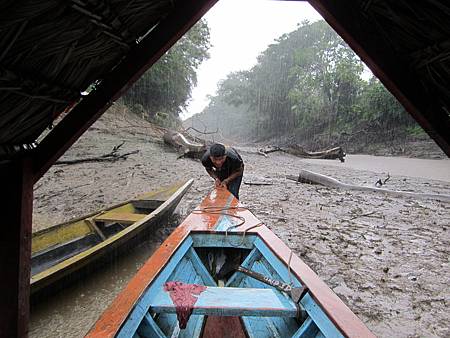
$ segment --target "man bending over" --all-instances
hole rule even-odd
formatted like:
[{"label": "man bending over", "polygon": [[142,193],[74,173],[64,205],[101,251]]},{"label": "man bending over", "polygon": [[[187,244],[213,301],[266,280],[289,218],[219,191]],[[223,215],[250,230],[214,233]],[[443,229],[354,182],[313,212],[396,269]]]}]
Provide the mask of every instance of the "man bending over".
[{"label": "man bending over", "polygon": [[234,148],[228,147],[226,148],[223,144],[215,143],[206,151],[201,160],[203,165],[208,173],[215,181],[215,187],[225,187],[239,200],[239,191],[242,180],[244,168],[244,164],[242,158]]}]

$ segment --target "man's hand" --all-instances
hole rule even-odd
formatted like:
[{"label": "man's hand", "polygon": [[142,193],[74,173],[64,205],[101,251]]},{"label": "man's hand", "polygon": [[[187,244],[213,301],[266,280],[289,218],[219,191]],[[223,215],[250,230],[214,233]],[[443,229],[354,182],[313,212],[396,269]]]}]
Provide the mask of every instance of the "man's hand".
[{"label": "man's hand", "polygon": [[221,183],[221,187],[227,188],[227,187],[229,183],[228,179],[224,179]]},{"label": "man's hand", "polygon": [[222,183],[219,178],[215,178],[215,187],[218,188],[216,187],[221,187],[222,185]]}]

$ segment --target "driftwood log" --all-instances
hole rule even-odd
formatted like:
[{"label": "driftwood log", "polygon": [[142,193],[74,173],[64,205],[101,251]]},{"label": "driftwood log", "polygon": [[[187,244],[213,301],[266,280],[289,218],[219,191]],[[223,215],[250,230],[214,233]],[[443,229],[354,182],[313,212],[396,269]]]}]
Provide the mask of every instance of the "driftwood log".
[{"label": "driftwood log", "polygon": [[373,187],[357,186],[343,183],[331,177],[324,175],[305,170],[301,170],[298,176],[293,176],[289,175],[285,178],[292,180],[302,183],[317,184],[333,188],[339,188],[348,190],[352,190],[368,192],[379,192],[384,194],[393,196],[398,197],[411,197],[425,199],[432,199],[439,200],[445,202],[450,202],[450,195],[442,194],[417,193],[409,192],[397,191]]},{"label": "driftwood log", "polygon": [[297,144],[293,144],[286,147],[270,146],[258,150],[259,154],[266,155],[273,152],[279,151],[291,154],[300,157],[304,158],[317,159],[338,159],[342,162],[346,161],[344,158],[346,155],[341,147],[337,147],[322,151],[314,152],[307,152],[304,148]]},{"label": "driftwood log", "polygon": [[119,154],[118,151],[120,148],[125,142],[122,142],[122,143],[114,147],[112,151],[109,153],[100,156],[92,157],[82,158],[67,160],[59,160],[55,162],[55,165],[68,165],[89,162],[102,162],[109,161],[113,162],[118,160],[125,159],[130,155],[139,153],[139,150],[132,151],[127,153]]},{"label": "driftwood log", "polygon": [[197,159],[201,158],[205,152],[207,148],[205,144],[195,143],[191,142],[187,137],[180,133],[175,131],[167,131],[163,136],[164,143],[165,143],[175,148],[179,152],[183,154],[179,157],[187,157]]}]

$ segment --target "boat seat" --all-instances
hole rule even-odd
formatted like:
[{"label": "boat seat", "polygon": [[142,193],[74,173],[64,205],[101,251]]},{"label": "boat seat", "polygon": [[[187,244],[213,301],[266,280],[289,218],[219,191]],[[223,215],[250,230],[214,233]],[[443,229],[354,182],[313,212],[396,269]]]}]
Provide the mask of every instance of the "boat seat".
[{"label": "boat seat", "polygon": [[131,202],[135,208],[147,210],[147,209],[154,210],[158,208],[159,206],[165,202],[165,200],[157,200],[151,199],[153,200],[140,199],[136,199]]},{"label": "boat seat", "polygon": [[[199,296],[193,308],[192,314],[203,315],[237,316],[292,317],[297,317],[297,306],[292,300],[282,295],[279,291],[269,288],[244,288],[222,287],[208,287]],[[155,297],[150,306],[151,310],[157,313],[176,313],[176,308],[171,299],[167,291],[161,290]]]},{"label": "boat seat", "polygon": [[100,215],[94,218],[96,219],[93,220],[108,223],[113,223],[132,224],[142,219],[148,215],[144,214],[128,213],[124,212],[107,212],[105,213]]}]

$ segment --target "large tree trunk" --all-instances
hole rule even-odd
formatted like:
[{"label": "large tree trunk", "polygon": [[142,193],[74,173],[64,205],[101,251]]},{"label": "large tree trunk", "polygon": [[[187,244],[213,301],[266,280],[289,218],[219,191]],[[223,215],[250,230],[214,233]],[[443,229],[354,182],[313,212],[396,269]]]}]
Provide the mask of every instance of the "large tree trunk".
[{"label": "large tree trunk", "polygon": [[333,188],[339,188],[348,190],[352,190],[368,192],[378,192],[393,196],[400,197],[410,197],[426,199],[433,199],[442,201],[446,202],[450,202],[450,195],[438,194],[420,193],[397,191],[373,187],[357,186],[343,183],[331,177],[305,170],[301,170],[298,176],[291,176],[289,174],[286,178],[302,183],[317,184]]},{"label": "large tree trunk", "polygon": [[203,156],[207,148],[205,144],[194,143],[188,140],[185,136],[178,132],[169,130],[163,135],[163,139],[165,143],[175,148],[177,151],[182,153],[181,157],[187,157],[199,159]]},{"label": "large tree trunk", "polygon": [[267,154],[272,152],[279,151],[285,152],[296,156],[304,158],[319,159],[339,159],[342,163],[346,160],[343,158],[347,155],[345,153],[341,147],[337,147],[322,151],[316,152],[307,152],[304,148],[297,144],[293,144],[286,147],[268,146],[263,149],[259,149],[259,153]]}]

